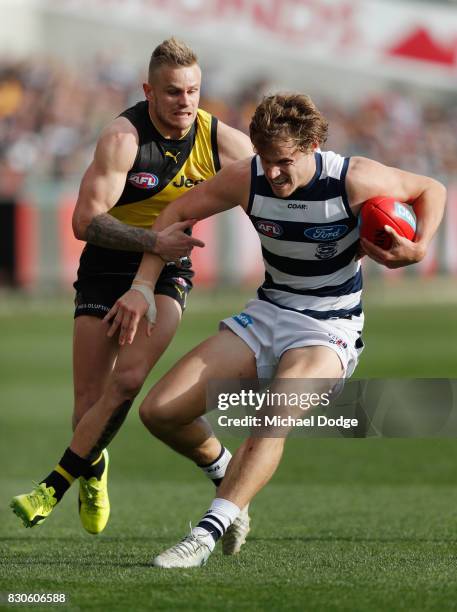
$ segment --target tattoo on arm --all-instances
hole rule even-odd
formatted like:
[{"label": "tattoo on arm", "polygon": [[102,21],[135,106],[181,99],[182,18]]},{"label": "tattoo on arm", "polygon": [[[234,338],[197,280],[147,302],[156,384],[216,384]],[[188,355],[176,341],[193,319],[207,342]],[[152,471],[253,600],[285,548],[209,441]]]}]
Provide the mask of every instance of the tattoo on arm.
[{"label": "tattoo on arm", "polygon": [[86,233],[86,239],[88,243],[107,248],[137,252],[153,252],[156,242],[157,234],[153,230],[140,228],[127,225],[107,213],[96,215],[87,228]]}]

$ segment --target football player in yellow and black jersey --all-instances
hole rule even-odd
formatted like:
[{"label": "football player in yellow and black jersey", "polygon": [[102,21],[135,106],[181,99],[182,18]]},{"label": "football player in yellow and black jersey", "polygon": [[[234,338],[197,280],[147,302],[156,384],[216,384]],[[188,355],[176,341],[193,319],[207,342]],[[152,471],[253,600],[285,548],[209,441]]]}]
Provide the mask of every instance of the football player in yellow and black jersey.
[{"label": "football player in yellow and black jersey", "polygon": [[[57,467],[30,493],[14,497],[11,506],[28,528],[43,521],[77,477],[80,481],[80,519],[89,533],[99,533],[105,528],[109,515],[107,484],[108,455],[106,447],[123,422],[146,377],[172,339],[180,321],[193,274],[191,265],[176,266],[180,257],[188,256],[192,248],[204,244],[185,233],[193,224],[191,220],[176,224],[162,232],[152,232],[151,227],[163,208],[197,184],[213,177],[220,167],[252,155],[252,146],[247,136],[223,123],[199,108],[201,73],[195,54],[184,44],[172,38],[157,46],[151,57],[147,82],[143,86],[146,99],[120,114],[103,132],[97,144],[94,159],[83,178],[73,218],[74,236],[87,242],[82,254],[76,282],[74,341],[74,436]],[[107,336],[108,325],[102,320],[116,301],[132,285],[144,251],[156,253],[169,262],[155,288],[157,322],[152,335],[138,334],[134,342],[119,347],[117,338]],[[217,485],[223,476],[231,454],[216,441],[211,451],[192,458]],[[147,279],[140,279],[138,291],[148,291]]]}]

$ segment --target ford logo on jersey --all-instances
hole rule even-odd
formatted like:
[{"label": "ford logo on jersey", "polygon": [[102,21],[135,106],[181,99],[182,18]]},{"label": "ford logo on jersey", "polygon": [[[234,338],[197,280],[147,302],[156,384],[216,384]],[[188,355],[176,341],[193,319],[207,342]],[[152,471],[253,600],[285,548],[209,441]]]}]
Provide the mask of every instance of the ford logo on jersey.
[{"label": "ford logo on jersey", "polygon": [[259,232],[266,236],[275,238],[281,236],[284,230],[280,225],[272,221],[266,220],[259,220],[254,224]]},{"label": "ford logo on jersey", "polygon": [[328,241],[332,241],[336,240],[342,236],[346,233],[348,229],[346,225],[334,225],[332,226],[322,226],[309,228],[303,232],[306,237],[319,242]]},{"label": "ford logo on jersey", "polygon": [[151,189],[157,186],[159,181],[158,177],[151,173],[141,172],[139,173],[133,173],[128,177],[128,181],[136,187],[143,189]]}]

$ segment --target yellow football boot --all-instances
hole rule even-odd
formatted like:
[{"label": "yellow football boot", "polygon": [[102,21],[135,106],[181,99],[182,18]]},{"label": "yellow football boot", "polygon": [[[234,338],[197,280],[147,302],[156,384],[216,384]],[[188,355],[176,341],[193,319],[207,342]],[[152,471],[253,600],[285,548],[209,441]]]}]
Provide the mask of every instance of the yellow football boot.
[{"label": "yellow football boot", "polygon": [[25,527],[29,528],[42,523],[52,511],[58,500],[54,496],[55,491],[53,487],[46,487],[46,483],[40,483],[30,493],[16,496],[11,501],[10,506],[15,514],[21,519]]},{"label": "yellow football boot", "polygon": [[99,481],[96,477],[92,477],[87,480],[81,476],[79,479],[80,483],[79,494],[79,513],[81,522],[86,531],[92,534],[97,534],[103,531],[108,521],[110,513],[110,505],[107,486],[108,469],[109,459],[108,451],[106,449],[102,450],[105,461],[105,468]]}]

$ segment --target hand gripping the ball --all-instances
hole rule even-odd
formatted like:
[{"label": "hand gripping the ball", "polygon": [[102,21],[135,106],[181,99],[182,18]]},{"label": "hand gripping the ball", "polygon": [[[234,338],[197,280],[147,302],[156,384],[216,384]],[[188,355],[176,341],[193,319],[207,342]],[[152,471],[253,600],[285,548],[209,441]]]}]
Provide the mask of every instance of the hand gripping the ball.
[{"label": "hand gripping the ball", "polygon": [[381,264],[389,268],[396,268],[416,263],[424,257],[425,253],[422,247],[417,243],[413,242],[416,230],[416,217],[412,208],[408,205],[397,201],[393,198],[387,197],[376,197],[368,200],[363,204],[360,214],[360,241],[361,245],[360,254],[365,254]]},{"label": "hand gripping the ball", "polygon": [[383,230],[391,237],[391,247],[387,250],[376,245],[365,238],[361,237],[360,241],[365,254],[378,263],[392,269],[398,268],[417,263],[422,260],[425,255],[423,248],[417,243],[399,235],[392,227],[385,225]]}]

